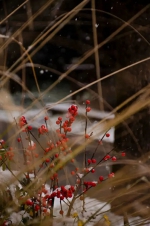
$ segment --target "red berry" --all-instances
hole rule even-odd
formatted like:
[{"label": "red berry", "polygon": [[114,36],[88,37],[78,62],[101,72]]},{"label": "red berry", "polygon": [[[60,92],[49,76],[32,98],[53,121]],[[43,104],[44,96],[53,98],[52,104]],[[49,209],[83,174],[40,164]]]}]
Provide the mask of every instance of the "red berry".
[{"label": "red berry", "polygon": [[71,174],[74,175],[75,175],[75,171],[71,171]]},{"label": "red berry", "polygon": [[26,205],[28,205],[32,206],[33,204],[33,203],[29,198],[26,202]]},{"label": "red berry", "polygon": [[67,120],[65,120],[65,124],[68,125],[69,121]]},{"label": "red berry", "polygon": [[47,209],[46,208],[42,210],[44,211],[42,212],[47,213]]},{"label": "red berry", "polygon": [[113,172],[109,174],[108,177],[109,178],[111,178],[115,176],[115,174]]},{"label": "red berry", "polygon": [[39,134],[43,134],[48,132],[48,130],[45,125],[41,125],[41,126],[42,127],[38,128]]},{"label": "red berry", "polygon": [[21,138],[17,138],[17,141],[20,142],[21,142]]},{"label": "red berry", "polygon": [[55,155],[55,158],[58,158],[59,156],[59,154],[57,152]]},{"label": "red berry", "polygon": [[32,130],[32,126],[29,125],[27,128],[30,132]]},{"label": "red berry", "polygon": [[91,186],[94,187],[96,186],[96,183],[95,182],[91,182]]},{"label": "red berry", "polygon": [[90,104],[90,100],[86,100],[86,105],[89,105]]},{"label": "red berry", "polygon": [[44,120],[45,119],[46,122],[48,120],[48,116],[45,116]]},{"label": "red berry", "polygon": [[8,224],[7,220],[6,222],[5,220],[1,226],[7,226]]},{"label": "red berry", "polygon": [[88,184],[88,182],[84,181],[84,185],[87,186]]},{"label": "red berry", "polygon": [[64,212],[65,211],[61,210],[59,212],[62,216]]},{"label": "red berry", "polygon": [[92,168],[91,173],[95,173],[95,169],[93,169]]},{"label": "red berry", "polygon": [[55,147],[53,143],[52,143],[50,147],[52,149]]},{"label": "red berry", "polygon": [[61,186],[61,190],[63,191],[66,190],[64,186]]},{"label": "red berry", "polygon": [[46,163],[50,162],[50,159],[46,159],[45,161]]},{"label": "red berry", "polygon": [[86,168],[85,167],[84,172],[88,173],[90,171],[88,170],[90,169]]},{"label": "red berry", "polygon": [[13,147],[9,147],[9,150],[12,151],[13,149]]},{"label": "red berry", "polygon": [[110,155],[106,155],[104,158],[105,161],[109,160],[111,157]]},{"label": "red berry", "polygon": [[43,134],[43,132],[41,128],[38,128],[38,130],[39,134]]},{"label": "red berry", "polygon": [[39,156],[38,152],[37,154],[36,152],[34,155],[35,158],[38,158]]},{"label": "red berry", "polygon": [[50,199],[52,197],[50,195],[46,194],[44,197],[44,199]]},{"label": "red berry", "polygon": [[77,167],[74,169],[77,171],[80,169]]},{"label": "red berry", "polygon": [[88,139],[90,138],[90,135],[86,134],[85,133],[85,138]]},{"label": "red berry", "polygon": [[104,179],[103,175],[102,177],[101,175],[99,178],[100,181],[103,181]]},{"label": "red berry", "polygon": [[122,157],[125,157],[127,155],[125,154],[127,153],[123,152],[121,153]]},{"label": "red berry", "polygon": [[49,167],[52,168],[54,167],[54,163],[51,163]]},{"label": "red berry", "polygon": [[35,206],[35,211],[38,211],[40,208],[40,206],[38,205]]},{"label": "red berry", "polygon": [[116,161],[117,159],[114,155],[112,158],[112,161]]},{"label": "red berry", "polygon": [[74,186],[71,186],[70,188],[72,192],[75,192],[75,190]]},{"label": "red berry", "polygon": [[5,142],[2,138],[0,141],[0,145],[1,143],[2,145],[6,143]]},{"label": "red berry", "polygon": [[71,105],[71,110],[73,110],[77,111],[78,109],[79,108],[75,105]]},{"label": "red berry", "polygon": [[62,194],[60,197],[60,200],[63,200],[64,198],[64,196]]},{"label": "red berry", "polygon": [[69,119],[70,122],[72,123],[75,119],[72,115]]},{"label": "red berry", "polygon": [[72,193],[70,192],[68,192],[67,196],[70,198],[72,198]]},{"label": "red berry", "polygon": [[69,126],[67,129],[68,132],[71,132],[71,128]]},{"label": "red berry", "polygon": [[51,194],[51,198],[53,198],[57,195],[56,192],[54,192]]},{"label": "red berry", "polygon": [[111,135],[108,133],[106,133],[106,137],[109,137]]},{"label": "red berry", "polygon": [[62,117],[58,117],[58,121],[62,121]]},{"label": "red berry", "polygon": [[91,159],[92,163],[96,163],[96,159],[92,159],[92,161]]},{"label": "red berry", "polygon": [[61,143],[62,142],[58,141],[56,142],[57,146],[61,145]]},{"label": "red berry", "polygon": [[20,121],[19,124],[20,127],[22,127],[26,124],[22,121]]},{"label": "red berry", "polygon": [[56,124],[59,125],[60,123],[59,119],[58,121],[57,119]]},{"label": "red berry", "polygon": [[50,148],[45,148],[45,151],[46,153],[50,151]]},{"label": "red berry", "polygon": [[86,109],[86,112],[90,112],[91,110],[90,106],[89,108],[88,106]]},{"label": "red berry", "polygon": [[57,178],[58,176],[57,172],[56,174],[55,172],[53,175],[54,178]]},{"label": "red berry", "polygon": [[25,116],[21,116],[20,119],[20,121],[26,121],[26,120]]},{"label": "red berry", "polygon": [[87,161],[89,165],[92,161],[90,160],[92,159],[89,159]]}]

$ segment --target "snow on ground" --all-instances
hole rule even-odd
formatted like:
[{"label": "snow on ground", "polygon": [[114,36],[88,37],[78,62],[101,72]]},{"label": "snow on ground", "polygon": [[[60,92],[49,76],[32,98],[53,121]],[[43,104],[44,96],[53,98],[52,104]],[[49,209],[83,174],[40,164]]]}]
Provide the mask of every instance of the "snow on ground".
[{"label": "snow on ground", "polygon": [[[24,115],[27,119],[28,123],[32,125],[35,129],[39,127],[44,123],[45,111],[34,109],[33,109],[26,112],[16,111],[8,111],[0,110],[0,121],[3,122],[10,123],[14,122],[14,117],[16,120],[22,115]],[[92,137],[96,140],[101,139],[103,133],[100,132],[103,130],[104,123],[100,125],[98,123],[98,127],[97,124],[101,119],[105,118],[110,119],[114,118],[114,115],[109,115],[109,113],[107,112],[102,112],[97,110],[93,110],[87,114],[89,119],[88,121],[87,132],[89,134],[93,133]],[[79,107],[79,116],[76,120],[74,124],[73,122],[72,129],[73,133],[70,134],[72,134],[80,136],[80,135],[84,135],[85,131],[85,110],[83,107]],[[57,119],[60,115],[61,114],[52,114],[49,110],[48,113],[50,119],[48,122],[49,129],[51,130],[56,128],[56,123]],[[63,119],[64,120],[66,120],[66,116],[67,110],[68,109],[70,105],[63,104],[59,104],[59,105],[54,107],[55,110],[60,110],[60,108],[62,112],[61,115]],[[113,143],[114,141],[114,132],[115,132],[114,128],[109,129],[110,136],[111,137],[107,138],[105,136],[103,140],[109,143]],[[91,122],[90,118],[94,118],[96,120],[92,120]]]},{"label": "snow on ground", "polygon": [[[88,226],[94,226],[96,222],[101,222],[102,224],[107,223],[104,225],[117,226],[124,226],[123,217],[115,215],[116,214],[111,213],[111,205],[104,202],[100,202],[99,200],[87,197],[85,199],[85,207],[86,213],[85,211],[83,216],[82,213],[83,205],[83,201],[79,200],[79,199],[75,202],[72,213],[77,213],[80,219],[84,222],[86,222],[89,218],[89,217],[93,216],[94,213],[97,212],[96,216],[91,221],[86,224]],[[64,217],[62,218],[58,217],[60,218],[55,221],[57,221],[57,225],[60,226],[62,225],[62,222],[59,224],[58,225],[59,219],[63,219],[65,223],[66,222],[67,222],[66,226],[73,226],[74,218],[71,218],[67,219]],[[139,217],[135,217],[133,218],[129,218],[129,221],[130,225],[139,225],[136,223],[143,220]],[[60,204],[59,199],[56,198],[55,201],[55,210],[56,216],[59,216]],[[64,213],[67,213],[68,207],[67,205],[63,204],[63,209]],[[149,226],[150,224],[144,224],[145,226]],[[71,201],[71,200],[72,199],[68,200]]]},{"label": "snow on ground", "polygon": [[[99,221],[99,222],[104,223],[104,222],[108,223],[110,220],[110,225],[113,226],[122,226],[124,225],[123,221],[123,217],[119,216],[114,215],[116,214],[111,213],[111,205],[107,203],[103,202],[100,202],[99,200],[92,198],[86,197],[85,200],[85,204],[84,202],[85,209],[84,213],[82,213],[83,207],[83,201],[78,198],[75,202],[72,209],[71,214],[77,214],[80,219],[84,222],[96,212],[97,213],[95,217],[91,221],[86,224],[88,226],[94,226],[95,223]],[[73,217],[67,218],[65,216],[68,210],[68,206],[69,202],[71,202],[72,198],[70,198],[64,202],[62,202],[62,208],[64,212],[64,217],[60,217],[59,210],[60,212],[60,199],[56,198],[55,197],[54,210],[54,215],[56,216],[54,219],[55,225],[60,226],[62,226],[62,221],[67,223],[64,225],[68,226],[77,225],[73,223],[75,219]],[[2,184],[8,186],[9,182],[13,179],[12,173],[7,170],[3,171],[0,167],[0,184]],[[27,218],[28,214],[24,211],[19,211],[21,212],[16,212],[10,213],[10,219],[16,226],[20,224],[22,217],[22,215]],[[141,220],[143,220],[138,217],[134,217],[136,218],[131,218],[129,219],[130,225],[139,225],[136,223]],[[14,193],[15,186],[12,183],[11,188],[11,193]],[[18,173],[17,171],[13,171],[13,172],[16,176]],[[49,189],[49,185],[46,185],[46,188]],[[149,226],[150,224],[144,224],[145,226]],[[19,184],[18,181],[17,184]]]}]

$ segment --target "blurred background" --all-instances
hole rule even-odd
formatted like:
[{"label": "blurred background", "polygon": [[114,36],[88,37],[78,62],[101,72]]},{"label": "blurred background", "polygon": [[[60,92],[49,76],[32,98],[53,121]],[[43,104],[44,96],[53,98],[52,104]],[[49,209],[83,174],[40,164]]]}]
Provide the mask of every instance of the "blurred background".
[{"label": "blurred background", "polygon": [[[48,1],[42,0],[38,2],[33,0],[22,1],[20,0],[0,0],[0,43],[1,47],[0,54],[0,63],[1,71],[6,71],[9,69],[11,73],[5,86],[13,99],[15,105],[26,107],[32,103],[33,99],[39,97],[39,91],[43,92],[51,85],[60,78],[61,74],[64,73],[73,66],[75,66],[64,79],[59,81],[52,89],[42,96],[45,105],[49,105],[100,78],[104,78],[105,76],[122,68],[149,57],[150,49],[150,17],[149,19],[150,9],[148,6],[149,1],[135,1],[131,0],[125,1],[121,0],[115,1],[100,1],[96,0],[86,1],[62,0]],[[150,75],[149,60],[131,67],[89,87],[89,89],[85,89],[68,98],[67,101],[75,100],[81,106],[86,99],[90,99],[92,108],[98,110],[96,120],[101,118],[99,111],[109,112],[128,98],[150,83]],[[129,120],[132,132],[135,133],[136,141],[139,142],[138,134],[143,139],[142,143],[142,149],[146,142],[149,149],[149,141],[145,141],[147,133],[144,132],[144,125],[146,125],[145,129],[149,131],[150,126],[147,117],[149,117],[149,110],[147,109],[137,117]],[[132,139],[130,135],[126,138],[128,132],[123,132],[125,127],[122,128],[116,133],[117,144],[121,142],[120,148],[126,147],[126,139],[131,140],[132,146],[137,150],[137,143]],[[105,39],[110,39],[80,64],[77,63],[91,50]],[[63,19],[58,26],[57,22],[73,9],[76,14],[64,24]],[[131,23],[111,38],[109,38],[114,32],[134,16]],[[31,48],[30,54],[32,59],[32,64],[23,52]],[[32,94],[32,99],[27,90],[21,85],[24,84]],[[36,83],[32,66],[33,62],[37,81]],[[1,84],[3,84],[4,75],[1,79]],[[39,108],[35,104],[32,108]],[[20,81],[20,86],[15,80]],[[60,26],[57,32],[54,31]],[[14,38],[15,40],[9,39],[9,37]],[[148,7],[142,11],[141,11],[144,7]],[[57,113],[59,110],[53,109]],[[140,116],[146,113],[146,116]],[[124,140],[121,136],[125,136]],[[45,35],[42,39],[42,35]],[[146,122],[142,121],[146,119]],[[39,41],[35,44],[38,39]],[[38,82],[39,88],[37,86]]]}]

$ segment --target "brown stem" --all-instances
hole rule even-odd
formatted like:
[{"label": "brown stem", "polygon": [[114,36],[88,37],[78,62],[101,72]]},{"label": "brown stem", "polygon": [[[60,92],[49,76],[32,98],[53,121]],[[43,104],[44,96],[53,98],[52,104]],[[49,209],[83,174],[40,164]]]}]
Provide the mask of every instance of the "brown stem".
[{"label": "brown stem", "polygon": [[74,194],[73,198],[70,203],[69,206],[68,211],[66,215],[68,217],[70,217],[71,211],[75,201],[77,198],[76,196],[81,186],[82,185],[79,185]]},{"label": "brown stem", "polygon": [[[86,138],[85,139],[85,146],[84,159],[84,165],[86,169],[86,164],[87,166],[86,161],[86,157],[87,159],[86,154],[87,156],[86,149]],[[85,117],[86,115],[85,126],[85,136],[86,136],[87,130],[87,112],[86,110],[86,114]],[[87,105],[86,106],[87,108]]]},{"label": "brown stem", "polygon": [[[23,145],[21,133],[19,133],[19,136],[21,140],[21,144],[23,152],[24,162],[25,165],[27,165],[27,159],[25,153],[25,149]],[[14,118],[17,128],[19,129],[16,119]]]},{"label": "brown stem", "polygon": [[1,160],[6,167],[11,173],[16,180],[23,186],[25,185],[17,178],[13,172],[8,166],[6,163],[7,162],[5,162],[2,160]]}]

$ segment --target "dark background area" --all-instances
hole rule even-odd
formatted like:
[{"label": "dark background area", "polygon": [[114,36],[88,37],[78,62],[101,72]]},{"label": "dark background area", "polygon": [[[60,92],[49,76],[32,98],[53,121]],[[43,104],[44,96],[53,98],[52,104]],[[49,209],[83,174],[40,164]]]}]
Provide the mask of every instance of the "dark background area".
[{"label": "dark background area", "polygon": [[[51,71],[44,69],[39,66],[35,67],[36,75],[42,92],[52,84],[52,83],[58,79],[60,75],[68,69],[71,65],[75,63],[94,47],[93,32],[93,21],[91,9],[92,1],[89,1],[82,10],[81,10],[51,39],[32,57],[33,63],[49,67]],[[148,43],[150,40],[150,6],[131,23],[132,27],[128,26],[120,32],[113,38],[99,49],[99,54],[100,76],[103,77],[115,71],[147,57],[149,57],[150,47]],[[150,75],[149,60],[117,74],[101,82],[102,90],[102,97],[100,98],[98,91],[97,84],[90,87],[96,94],[91,94],[89,90],[85,90],[71,97],[81,105],[86,98],[91,98],[92,108],[100,109],[99,101],[104,100],[104,110],[110,111],[139,90],[149,84],[150,80]],[[148,1],[99,1],[95,1],[96,14],[97,43],[101,43],[123,24],[123,21],[127,21],[134,16],[148,4]],[[59,20],[64,15],[78,5],[82,1],[56,0],[41,13],[24,29],[16,35],[16,40],[22,43],[26,49],[33,44],[39,35],[43,34]],[[66,79],[62,80],[53,90],[44,97],[46,102],[54,102],[97,79],[96,71],[95,57],[94,53],[77,68],[68,75],[73,81]],[[13,35],[29,19],[43,7],[48,1],[41,0],[37,5],[37,1],[30,0],[0,25],[0,33],[4,35]],[[134,121],[129,119],[127,123],[134,130],[138,142],[143,139],[141,143],[143,150],[146,142],[146,150],[149,150],[149,141],[145,142],[146,136],[144,130],[150,131],[149,119],[149,111],[148,109],[134,117]],[[3,52],[1,61],[8,69],[22,55],[22,51],[20,47],[17,43],[12,41]],[[25,83],[34,96],[38,98],[38,92],[36,87],[32,69],[26,65],[25,68],[15,72]],[[17,0],[0,0],[0,17],[1,21],[16,8],[24,2]],[[123,131],[121,126],[116,134],[117,143],[121,149],[127,148],[126,139],[132,143],[131,149],[136,150],[137,146],[130,136]],[[16,96],[16,103],[21,104],[21,97],[22,87],[12,80],[10,80],[9,89],[13,96]],[[45,36],[47,37],[51,34],[53,30]],[[144,134],[145,139],[140,137]],[[42,40],[35,48],[42,43]],[[26,93],[26,98],[30,99]],[[30,101],[25,101],[25,103],[30,103]],[[143,122],[144,118],[147,122]],[[135,152],[135,156],[139,155]]]},{"label": "dark background area", "polygon": [[[61,73],[66,71],[69,65],[81,58],[85,53],[93,48],[93,29],[91,7],[91,0],[73,19],[72,19],[50,40],[34,55],[32,59],[35,64],[40,64],[56,70]],[[130,64],[149,56],[149,46],[131,27],[127,26],[109,42],[99,49],[100,75],[102,77]],[[96,1],[96,13],[97,39],[98,43],[103,41],[124,23],[121,20],[127,21],[148,4],[148,1]],[[122,102],[122,101],[147,84],[149,80],[147,73],[149,70],[146,62],[141,65],[134,67],[127,71],[126,75],[118,76],[113,76],[106,80],[102,81],[102,89],[103,97],[113,108]],[[82,1],[57,0],[45,10],[16,37],[18,41],[21,41],[26,49],[30,46],[41,32],[45,32],[64,14],[70,11]],[[5,21],[0,27],[0,33],[5,35],[9,34],[13,35],[15,31],[19,29],[26,21],[44,5],[47,1],[40,1],[38,5],[35,0],[31,0]],[[86,64],[84,70],[79,67],[68,75],[83,84],[83,86],[97,79],[95,67],[95,59],[94,54],[82,64]],[[149,41],[150,24],[149,13],[149,8],[135,20],[131,25]],[[58,79],[59,75],[55,73],[36,68],[36,73],[42,92],[52,83]],[[21,50],[17,43],[11,42],[5,50],[5,63],[8,68],[22,55]],[[11,1],[0,1],[0,19],[2,20],[10,13],[24,2],[16,0]],[[27,67],[24,73],[22,70],[16,72],[22,78],[25,72],[25,80],[28,89],[34,92],[37,91],[31,67]],[[78,89],[80,87],[74,82],[66,80],[61,82],[67,84],[65,95]],[[10,89],[11,93],[21,92],[22,88],[11,80],[10,83]],[[84,91],[72,98],[78,100],[81,104],[84,100],[84,97],[89,95]],[[97,104],[99,97],[94,96],[92,103],[95,108],[100,108]],[[109,106],[104,103],[104,110],[110,110]],[[144,75],[139,74],[143,69],[148,71]],[[91,87],[97,94],[97,85]],[[130,84],[134,81],[135,85],[131,87]],[[123,92],[118,94],[120,90]],[[106,14],[111,12],[111,15]]]}]

